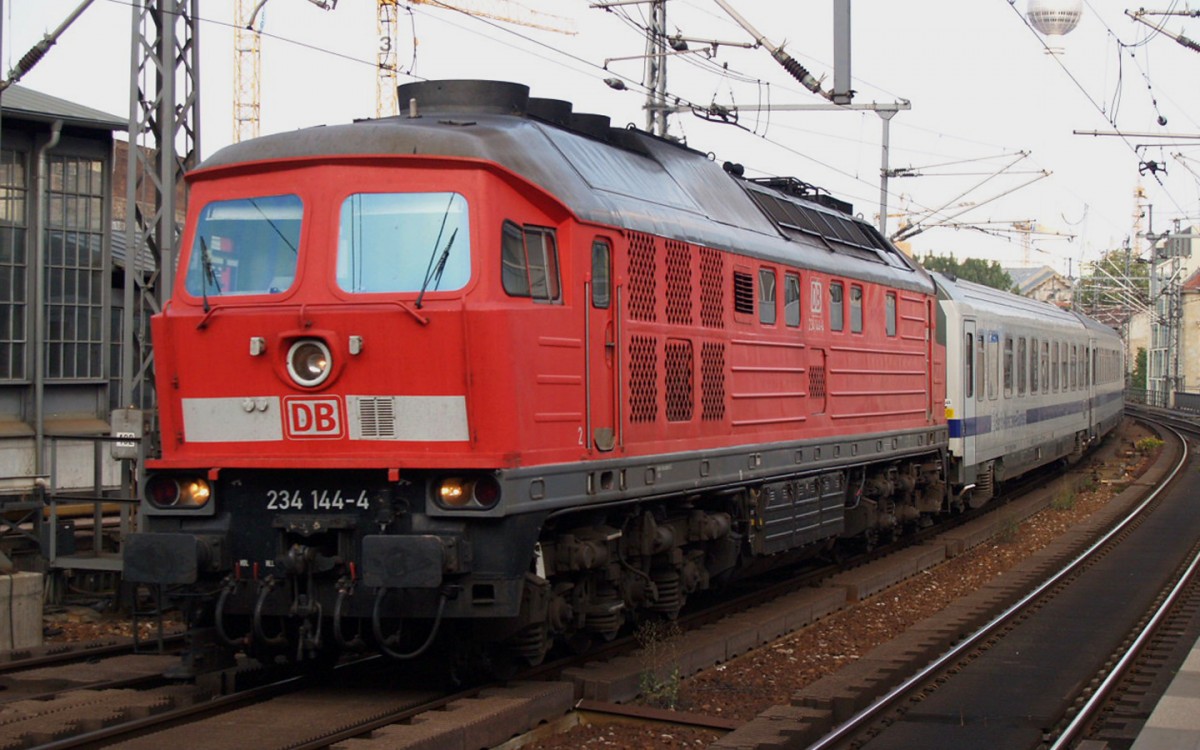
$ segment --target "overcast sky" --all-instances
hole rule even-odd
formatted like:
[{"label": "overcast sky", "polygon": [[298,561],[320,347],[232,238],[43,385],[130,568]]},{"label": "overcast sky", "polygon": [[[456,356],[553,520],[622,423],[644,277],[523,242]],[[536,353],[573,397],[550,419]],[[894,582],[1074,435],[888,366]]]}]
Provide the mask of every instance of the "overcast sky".
[{"label": "overcast sky", "polygon": [[[951,215],[962,228],[932,227],[913,238],[913,250],[1001,261],[1005,266],[1049,264],[1064,274],[1133,238],[1136,188],[1143,187],[1156,231],[1168,230],[1175,219],[1194,225],[1200,213],[1200,140],[1165,140],[1156,134],[1200,135],[1200,55],[1128,18],[1120,0],[1085,0],[1083,21],[1068,36],[1047,40],[1063,52],[1051,56],[1022,19],[1028,0],[853,0],[853,75],[856,103],[910,101],[912,106],[892,119],[890,165],[923,175],[890,180],[889,213]],[[425,4],[401,8],[397,49],[401,81],[441,78],[491,78],[527,83],[534,95],[571,100],[576,110],[608,114],[616,125],[645,125],[641,60],[605,60],[642,54],[641,4],[608,11],[589,7],[590,0],[459,0],[463,6],[568,30],[563,34],[469,17]],[[344,0],[328,12],[304,0],[269,0],[262,15],[261,127],[263,134],[375,115],[377,37],[374,1]],[[745,165],[750,175],[789,175],[826,188],[874,223],[879,209],[881,120],[871,111],[745,113],[733,124],[710,124],[688,113],[672,118],[671,132],[699,150]],[[129,110],[131,8],[127,2],[97,0],[21,84],[124,117]],[[821,104],[789,76],[764,50],[719,46],[715,55],[672,56],[667,77],[671,94],[694,105]],[[202,154],[210,155],[233,139],[233,0],[203,0],[201,28]],[[832,0],[728,0],[765,37],[832,82]],[[2,59],[5,71],[79,4],[78,0],[3,0]],[[672,33],[724,42],[753,41],[713,0],[669,0],[666,19]],[[1168,31],[1200,39],[1200,19],[1154,17]],[[1026,244],[1011,224],[1029,221],[1041,226]],[[1112,132],[1118,127],[1127,137],[1073,135],[1072,130]],[[616,91],[603,84],[608,77],[626,78],[628,90]],[[1151,9],[1187,10],[1187,3],[1166,0]],[[894,231],[903,217],[891,216],[888,229]],[[1150,160],[1166,171],[1146,172]]]}]

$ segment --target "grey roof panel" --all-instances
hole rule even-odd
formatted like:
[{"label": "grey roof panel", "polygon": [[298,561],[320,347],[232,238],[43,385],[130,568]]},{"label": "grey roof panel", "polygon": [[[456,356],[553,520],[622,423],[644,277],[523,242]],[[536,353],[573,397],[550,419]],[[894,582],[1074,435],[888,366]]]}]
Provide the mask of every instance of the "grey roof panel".
[{"label": "grey roof panel", "polygon": [[875,258],[873,262],[782,236],[776,226],[750,199],[742,182],[701,153],[638,132],[620,131],[608,142],[524,116],[483,111],[439,113],[427,107],[419,118],[396,117],[282,133],[227,146],[205,161],[191,179],[203,179],[204,172],[245,163],[283,162],[330,156],[444,156],[492,162],[543,188],[582,219],[762,258],[932,293],[933,283],[913,262],[893,265]]},{"label": "grey roof panel", "polygon": [[66,123],[77,126],[108,131],[127,131],[129,118],[117,116],[27,88],[19,85],[12,85],[0,94],[0,106],[5,117],[48,122],[55,120],[62,120]]}]

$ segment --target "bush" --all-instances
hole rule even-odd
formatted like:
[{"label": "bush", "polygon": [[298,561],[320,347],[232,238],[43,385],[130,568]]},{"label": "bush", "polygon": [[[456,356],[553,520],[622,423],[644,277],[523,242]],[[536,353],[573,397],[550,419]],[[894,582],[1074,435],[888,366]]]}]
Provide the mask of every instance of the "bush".
[{"label": "bush", "polygon": [[1161,448],[1164,444],[1163,440],[1156,437],[1147,437],[1139,440],[1135,443],[1135,449],[1143,455],[1147,455]]}]

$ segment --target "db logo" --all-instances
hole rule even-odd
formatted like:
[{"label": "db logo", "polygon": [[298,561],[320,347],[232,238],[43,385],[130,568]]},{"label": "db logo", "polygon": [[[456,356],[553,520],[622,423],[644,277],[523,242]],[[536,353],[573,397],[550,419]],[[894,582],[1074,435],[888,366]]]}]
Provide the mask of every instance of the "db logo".
[{"label": "db logo", "polygon": [[292,439],[306,439],[337,438],[343,435],[340,402],[337,398],[289,398],[283,399],[286,418],[286,436]]}]

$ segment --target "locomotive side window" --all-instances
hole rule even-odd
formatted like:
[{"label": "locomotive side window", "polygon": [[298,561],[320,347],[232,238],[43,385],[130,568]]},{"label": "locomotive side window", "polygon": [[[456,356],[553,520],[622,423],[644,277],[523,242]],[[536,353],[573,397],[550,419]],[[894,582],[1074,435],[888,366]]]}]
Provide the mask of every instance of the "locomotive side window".
[{"label": "locomotive side window", "polygon": [[1014,348],[1013,338],[1007,334],[1004,339],[1003,382],[1003,391],[1006,398],[1011,397],[1013,392]]},{"label": "locomotive side window", "polygon": [[798,327],[801,322],[800,281],[799,275],[788,273],[785,277],[785,324],[789,327]]},{"label": "locomotive side window", "polygon": [[777,320],[776,301],[776,276],[773,269],[759,269],[759,299],[760,323],[773,325]]},{"label": "locomotive side window", "polygon": [[832,331],[844,331],[843,282],[830,282],[830,327]]},{"label": "locomotive side window", "polygon": [[856,333],[861,333],[863,329],[863,287],[856,285],[852,285],[850,292],[850,318],[851,332]]},{"label": "locomotive side window", "polygon": [[296,270],[303,205],[297,195],[280,195],[211,202],[201,209],[185,279],[185,286],[189,294],[200,297],[272,293],[282,292],[291,286]]},{"label": "locomotive side window", "polygon": [[554,231],[548,228],[532,226],[521,227],[507,220],[503,225],[501,255],[503,287],[510,296],[527,297],[547,301],[557,301],[560,297],[557,251]]},{"label": "locomotive side window", "polygon": [[467,201],[458,193],[363,193],[350,195],[343,201],[340,214],[337,261],[337,283],[344,291],[359,293],[447,291],[463,288],[470,278],[470,244]]},{"label": "locomotive side window", "polygon": [[[895,292],[887,292],[885,299],[885,319],[886,335],[890,337],[896,336],[897,332],[897,297]],[[968,341],[967,350],[969,357],[972,350],[970,341]]]},{"label": "locomotive side window", "polygon": [[610,306],[611,252],[610,244],[605,240],[596,239],[592,246],[592,303],[595,308],[606,309]]}]

